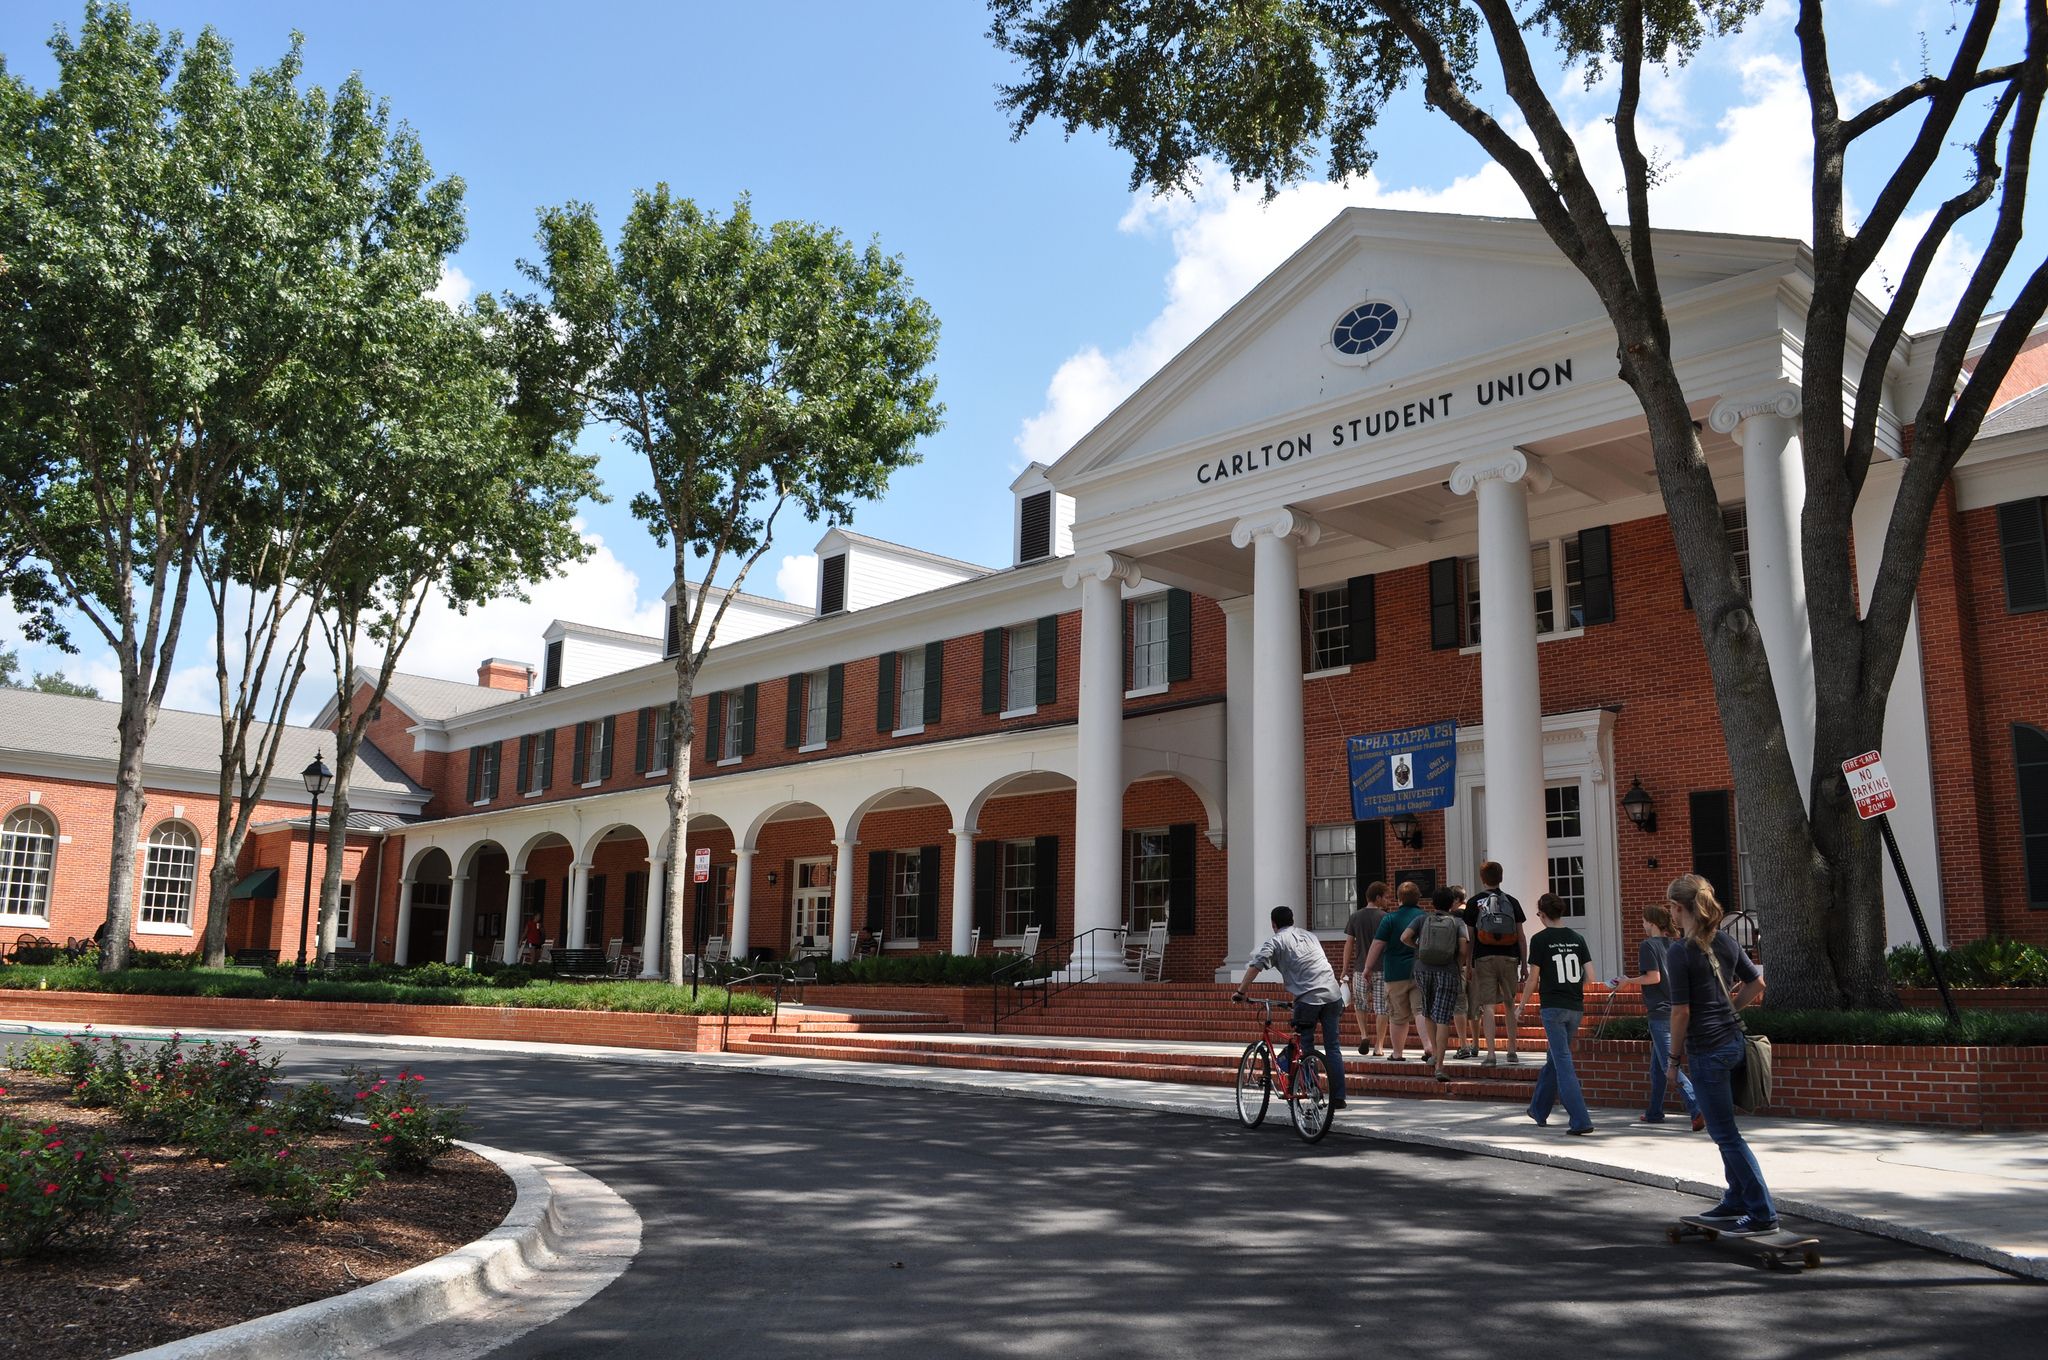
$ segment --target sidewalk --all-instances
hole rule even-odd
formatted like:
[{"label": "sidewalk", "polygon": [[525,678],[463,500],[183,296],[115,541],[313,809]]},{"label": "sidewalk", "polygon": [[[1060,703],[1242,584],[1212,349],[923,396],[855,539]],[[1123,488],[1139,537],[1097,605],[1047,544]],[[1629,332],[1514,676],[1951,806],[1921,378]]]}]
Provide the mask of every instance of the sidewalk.
[{"label": "sidewalk", "polygon": [[[1909,1126],[1745,1117],[1742,1129],[1761,1162],[1781,1212],[1923,1246],[2031,1277],[2048,1280],[2048,1144],[2037,1134],[1966,1133]],[[1596,1135],[1567,1139],[1561,1121],[1540,1129],[1518,1111],[1491,1104],[1354,1097],[1335,1125],[1335,1135],[1399,1142],[1548,1165],[1713,1197],[1723,1184],[1715,1145],[1677,1119],[1655,1128],[1632,1124],[1629,1110],[1596,1109]],[[281,1041],[434,1051],[521,1054],[647,1066],[704,1068],[902,1088],[967,1091],[1235,1120],[1231,1091],[1107,1078],[991,1072],[736,1054],[683,1054],[601,1047],[277,1031],[260,1036]],[[1283,1110],[1276,1110],[1255,1137],[1291,1138]],[[0,1024],[0,1046],[29,1026]],[[1674,1201],[1673,1216],[1700,1206]],[[161,1033],[128,1027],[126,1034]]]}]

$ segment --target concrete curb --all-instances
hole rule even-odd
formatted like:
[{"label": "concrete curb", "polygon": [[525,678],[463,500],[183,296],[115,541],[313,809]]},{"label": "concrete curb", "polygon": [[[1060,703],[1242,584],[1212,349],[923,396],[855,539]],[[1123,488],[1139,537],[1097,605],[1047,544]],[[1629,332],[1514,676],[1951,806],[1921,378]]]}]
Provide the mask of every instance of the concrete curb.
[{"label": "concrete curb", "polygon": [[556,1211],[556,1195],[538,1159],[465,1141],[459,1145],[496,1163],[516,1184],[515,1204],[492,1232],[449,1253],[350,1292],[130,1354],[123,1360],[272,1360],[285,1355],[300,1360],[336,1360],[389,1344],[457,1310],[476,1307],[510,1294],[560,1256],[563,1233]]}]

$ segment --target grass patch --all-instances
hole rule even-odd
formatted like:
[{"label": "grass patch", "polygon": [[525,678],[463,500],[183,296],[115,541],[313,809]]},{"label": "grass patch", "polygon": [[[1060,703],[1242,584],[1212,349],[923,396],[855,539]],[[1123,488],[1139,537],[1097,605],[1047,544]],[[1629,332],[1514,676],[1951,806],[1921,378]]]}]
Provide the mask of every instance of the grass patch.
[{"label": "grass patch", "polygon": [[[1952,1026],[1939,1010],[1867,1011],[1817,1011],[1761,1009],[1744,1012],[1743,1019],[1749,1031],[1779,1043],[1899,1046],[1938,1046],[1951,1045],[2001,1047],[2048,1046],[2048,1013],[1963,1010],[1960,1024]],[[1597,1038],[1642,1040],[1648,1038],[1647,1023],[1642,1017],[1616,1017],[1605,1022],[1598,1031]]]},{"label": "grass patch", "polygon": [[[625,980],[581,982],[536,979],[521,987],[422,985],[407,981],[405,970],[391,970],[375,980],[311,980],[302,986],[255,968],[132,969],[116,974],[102,974],[92,967],[72,965],[19,965],[0,968],[0,990],[52,990],[90,993],[532,1008],[693,1015],[721,1014],[727,1006],[723,988],[702,986],[693,1000],[690,989],[659,982]],[[772,999],[742,992],[732,995],[731,1008],[734,1014],[769,1014],[773,1008]]]}]

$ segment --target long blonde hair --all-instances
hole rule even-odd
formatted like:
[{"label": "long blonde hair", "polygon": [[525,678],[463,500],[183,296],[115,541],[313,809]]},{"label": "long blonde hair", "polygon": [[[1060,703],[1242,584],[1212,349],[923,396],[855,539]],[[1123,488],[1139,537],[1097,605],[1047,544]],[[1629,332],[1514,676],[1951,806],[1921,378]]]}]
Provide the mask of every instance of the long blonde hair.
[{"label": "long blonde hair", "polygon": [[1714,938],[1726,912],[1719,903],[1709,882],[1696,874],[1685,874],[1673,880],[1667,890],[1667,901],[1691,913],[1694,925],[1688,936],[1703,952],[1711,952]]}]

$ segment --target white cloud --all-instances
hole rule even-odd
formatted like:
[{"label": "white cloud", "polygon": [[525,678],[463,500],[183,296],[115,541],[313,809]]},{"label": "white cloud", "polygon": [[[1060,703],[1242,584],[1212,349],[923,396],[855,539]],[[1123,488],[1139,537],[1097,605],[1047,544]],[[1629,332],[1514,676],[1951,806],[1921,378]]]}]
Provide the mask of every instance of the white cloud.
[{"label": "white cloud", "polygon": [[452,309],[460,307],[470,299],[476,289],[473,282],[459,267],[444,263],[438,283],[428,296]]},{"label": "white cloud", "polygon": [[815,608],[817,583],[818,559],[815,554],[803,553],[782,556],[775,575],[775,590],[783,600]]}]

